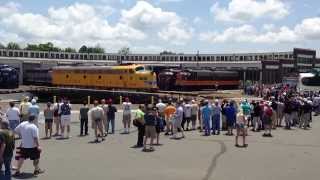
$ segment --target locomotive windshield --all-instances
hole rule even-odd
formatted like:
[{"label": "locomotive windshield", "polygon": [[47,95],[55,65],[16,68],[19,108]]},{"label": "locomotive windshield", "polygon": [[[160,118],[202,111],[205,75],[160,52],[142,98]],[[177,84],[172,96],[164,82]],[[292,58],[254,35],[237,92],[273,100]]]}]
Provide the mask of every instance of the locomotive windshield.
[{"label": "locomotive windshield", "polygon": [[320,76],[315,76],[313,77],[305,77],[301,79],[302,84],[306,86],[320,86]]},{"label": "locomotive windshield", "polygon": [[135,71],[144,71],[146,69],[142,66],[139,66],[135,68]]}]

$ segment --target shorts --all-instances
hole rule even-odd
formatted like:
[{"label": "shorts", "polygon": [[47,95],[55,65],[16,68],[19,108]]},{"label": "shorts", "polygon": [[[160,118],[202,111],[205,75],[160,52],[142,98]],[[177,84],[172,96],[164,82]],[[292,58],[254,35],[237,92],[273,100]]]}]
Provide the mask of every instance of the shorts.
[{"label": "shorts", "polygon": [[103,120],[101,118],[97,118],[93,120],[96,122],[101,122]]},{"label": "shorts", "polygon": [[61,125],[64,126],[70,125],[71,121],[71,119],[70,115],[62,115],[61,118]]},{"label": "shorts", "polygon": [[154,126],[145,126],[145,136],[148,138],[155,138],[156,136],[156,127]]},{"label": "shorts", "polygon": [[45,119],[45,123],[53,123],[53,119]]},{"label": "shorts", "polygon": [[236,127],[238,129],[244,129],[245,127],[245,125],[243,124],[238,124],[237,122]]},{"label": "shorts", "polygon": [[19,125],[20,121],[18,120],[9,120],[9,125],[10,129],[14,131],[17,126]]},{"label": "shorts", "polygon": [[131,119],[131,114],[123,114],[123,123],[130,123]]},{"label": "shorts", "polygon": [[16,152],[16,156],[15,159],[18,160],[21,158],[26,159],[36,160],[40,159],[40,153],[41,153],[38,149],[38,148],[34,147],[36,148],[26,148],[18,147]]},{"label": "shorts", "polygon": [[197,115],[192,115],[191,117],[191,121],[194,122],[197,120]]},{"label": "shorts", "polygon": [[158,135],[161,131],[161,127],[160,126],[156,126],[156,132]]},{"label": "shorts", "polygon": [[234,121],[233,120],[229,120],[227,119],[226,123],[227,121],[227,127],[233,127],[234,125]]},{"label": "shorts", "polygon": [[269,117],[263,117],[263,124],[266,125],[271,125],[272,121],[273,120]]}]

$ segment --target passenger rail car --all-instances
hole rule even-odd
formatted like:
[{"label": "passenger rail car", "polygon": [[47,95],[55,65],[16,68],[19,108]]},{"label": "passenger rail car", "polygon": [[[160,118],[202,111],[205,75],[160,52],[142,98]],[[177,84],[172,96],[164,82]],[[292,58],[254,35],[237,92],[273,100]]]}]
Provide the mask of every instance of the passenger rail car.
[{"label": "passenger rail car", "polygon": [[118,66],[82,66],[74,67],[68,66],[62,67],[56,67],[52,69],[52,83],[54,86],[73,87],[87,88],[104,89],[124,89],[147,90],[157,90],[157,85],[156,76],[153,72],[148,70],[142,65],[122,65]]},{"label": "passenger rail car", "polygon": [[238,72],[234,71],[221,71],[201,69],[187,69],[183,70],[175,69],[170,69],[172,70],[167,70],[160,73],[158,77],[158,84],[161,89],[169,90],[192,89],[213,89],[211,88],[229,89],[238,88],[240,84],[240,78]]},{"label": "passenger rail car", "polygon": [[7,65],[1,65],[0,63],[0,88],[18,88],[19,86],[19,72],[14,68]]}]

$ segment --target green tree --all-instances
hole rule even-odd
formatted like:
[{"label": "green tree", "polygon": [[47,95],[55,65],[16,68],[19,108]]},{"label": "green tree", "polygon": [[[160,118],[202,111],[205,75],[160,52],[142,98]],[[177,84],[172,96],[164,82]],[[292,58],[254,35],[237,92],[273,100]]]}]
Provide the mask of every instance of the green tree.
[{"label": "green tree", "polygon": [[160,55],[172,55],[176,54],[176,53],[169,51],[165,50],[161,52],[160,51]]},{"label": "green tree", "polygon": [[39,44],[38,47],[40,51],[53,51],[55,47],[54,47],[53,43],[49,42],[44,44]]},{"label": "green tree", "polygon": [[0,49],[5,49],[6,48],[1,42],[0,45]]},{"label": "green tree", "polygon": [[26,50],[38,51],[39,49],[37,44],[27,44],[27,47],[23,48]]},{"label": "green tree", "polygon": [[7,45],[7,49],[20,50],[21,49],[18,43],[13,42],[9,42]]},{"label": "green tree", "polygon": [[67,48],[66,47],[64,51],[66,52],[75,53],[76,51],[74,48],[68,47]]},{"label": "green tree", "polygon": [[96,46],[92,48],[94,54],[95,53],[105,53],[104,47],[103,49],[98,43]]},{"label": "green tree", "polygon": [[84,45],[82,46],[81,47],[78,51],[80,53],[87,53],[88,51],[88,50],[87,46]]},{"label": "green tree", "polygon": [[118,54],[126,56],[130,54],[131,54],[130,48],[128,47],[122,47],[118,52]]}]

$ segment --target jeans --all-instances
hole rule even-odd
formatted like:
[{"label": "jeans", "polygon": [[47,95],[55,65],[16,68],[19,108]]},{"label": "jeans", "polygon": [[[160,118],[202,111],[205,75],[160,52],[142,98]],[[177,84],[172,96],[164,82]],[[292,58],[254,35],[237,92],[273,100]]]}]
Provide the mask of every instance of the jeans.
[{"label": "jeans", "polygon": [[80,133],[82,136],[83,133],[84,128],[85,130],[85,134],[88,134],[88,119],[81,119],[80,122]]},{"label": "jeans", "polygon": [[219,134],[220,130],[220,114],[214,114],[212,118],[212,127],[213,133],[216,133],[216,130]]},{"label": "jeans", "polygon": [[286,128],[290,128],[291,126],[292,115],[288,113],[284,113],[286,114],[283,116],[285,116],[285,120]]},{"label": "jeans", "polygon": [[204,119],[203,124],[204,122],[205,135],[210,135],[210,119]]},{"label": "jeans", "polygon": [[138,146],[142,147],[143,145],[144,136],[145,132],[145,126],[141,124],[140,124],[137,126],[138,130],[138,135],[137,146]]},{"label": "jeans", "polygon": [[[3,180],[11,180],[11,164],[12,156],[8,157],[4,157],[3,159],[3,163],[0,163],[0,169],[1,167],[0,175],[0,179]],[[4,164],[5,170],[4,174],[2,168],[2,167]]]},{"label": "jeans", "polygon": [[113,135],[115,130],[115,126],[114,122],[115,124],[115,119],[113,118],[109,118],[107,119],[106,128],[106,132],[109,132],[109,126],[111,123],[111,131]]}]

